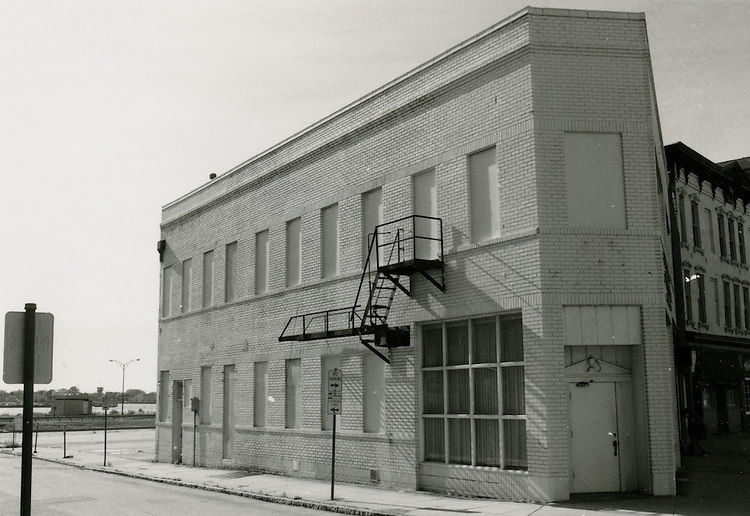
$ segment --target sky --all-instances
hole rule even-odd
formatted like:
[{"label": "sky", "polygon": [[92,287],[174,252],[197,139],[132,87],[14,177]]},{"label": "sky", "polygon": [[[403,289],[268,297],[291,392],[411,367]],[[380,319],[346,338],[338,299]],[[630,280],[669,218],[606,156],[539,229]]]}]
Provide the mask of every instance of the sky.
[{"label": "sky", "polygon": [[[157,379],[159,268],[157,248],[162,207],[208,181],[210,173],[221,174],[527,6],[529,1],[501,0],[174,0],[3,0],[0,13],[0,311],[23,311],[25,303],[36,303],[38,311],[54,314],[53,382],[35,389],[77,388],[83,392],[121,390],[122,368],[109,360],[129,361],[124,387],[155,391]],[[664,143],[682,141],[711,160],[723,161],[750,155],[750,10],[745,0],[538,0],[533,6],[645,12]],[[22,388],[0,383],[2,391]]]}]

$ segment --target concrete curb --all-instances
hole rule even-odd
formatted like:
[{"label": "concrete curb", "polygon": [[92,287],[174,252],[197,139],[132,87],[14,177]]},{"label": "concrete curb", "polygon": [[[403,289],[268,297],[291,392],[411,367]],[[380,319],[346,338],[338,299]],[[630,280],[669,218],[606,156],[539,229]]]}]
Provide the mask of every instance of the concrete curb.
[{"label": "concrete curb", "polygon": [[[333,502],[328,503],[294,498],[284,497],[203,484],[167,478],[156,477],[138,473],[132,473],[119,470],[109,469],[105,467],[90,466],[68,462],[64,460],[38,456],[34,456],[35,459],[78,468],[84,470],[94,471],[165,484],[249,498],[261,501],[285,505],[321,510],[330,512],[355,516],[397,516],[398,513],[377,511],[355,507],[340,505]],[[18,454],[3,450],[3,453]]]}]

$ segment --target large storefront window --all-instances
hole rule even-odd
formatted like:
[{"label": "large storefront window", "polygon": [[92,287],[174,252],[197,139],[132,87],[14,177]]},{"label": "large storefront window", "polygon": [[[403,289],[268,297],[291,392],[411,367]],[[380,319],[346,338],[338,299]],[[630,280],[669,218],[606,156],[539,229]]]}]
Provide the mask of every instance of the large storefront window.
[{"label": "large storefront window", "polygon": [[422,328],[422,364],[424,455],[424,461],[480,466],[489,466],[507,469],[527,469],[522,321],[520,315],[513,315],[447,322],[427,325]]}]

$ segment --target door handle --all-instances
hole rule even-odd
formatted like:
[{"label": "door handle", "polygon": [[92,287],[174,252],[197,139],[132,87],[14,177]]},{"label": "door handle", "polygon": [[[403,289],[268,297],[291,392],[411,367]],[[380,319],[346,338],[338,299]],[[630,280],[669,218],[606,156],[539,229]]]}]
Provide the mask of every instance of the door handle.
[{"label": "door handle", "polygon": [[609,436],[613,438],[613,440],[614,456],[618,456],[618,442],[616,438],[617,434],[613,432],[609,432]]}]

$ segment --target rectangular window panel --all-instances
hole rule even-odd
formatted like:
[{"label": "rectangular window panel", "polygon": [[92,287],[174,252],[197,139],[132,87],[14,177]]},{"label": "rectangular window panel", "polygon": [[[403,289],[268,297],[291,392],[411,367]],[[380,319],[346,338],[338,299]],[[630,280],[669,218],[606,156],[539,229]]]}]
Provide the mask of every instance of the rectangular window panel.
[{"label": "rectangular window panel", "polygon": [[741,264],[745,265],[747,262],[745,242],[744,231],[744,225],[738,222],[737,226],[738,232],[738,241],[740,260]]},{"label": "rectangular window panel", "polygon": [[737,255],[736,257],[735,234],[734,220],[730,217],[727,222],[728,222],[728,237],[729,253],[731,261],[736,261]]},{"label": "rectangular window panel", "polygon": [[501,362],[520,362],[524,360],[523,351],[523,330],[521,318],[509,318],[502,320],[501,327]]},{"label": "rectangular window panel", "polygon": [[269,230],[264,230],[256,234],[255,273],[255,294],[262,294],[268,291],[269,286],[268,281],[269,276],[268,272],[269,268]]},{"label": "rectangular window panel", "polygon": [[525,414],[524,368],[522,366],[502,367],[503,410],[503,414],[508,415],[520,415]]},{"label": "rectangular window panel", "polygon": [[423,366],[428,367],[443,366],[442,331],[442,326],[425,326],[422,331],[423,353]]},{"label": "rectangular window panel", "polygon": [[225,262],[225,302],[230,302],[236,300],[237,296],[236,287],[237,289],[237,242],[233,242],[226,245]]},{"label": "rectangular window panel", "polygon": [[678,207],[680,222],[680,239],[683,244],[687,244],[688,240],[687,233],[687,228],[685,206],[685,200],[684,195],[680,194],[678,197]]},{"label": "rectangular window panel", "polygon": [[743,296],[744,318],[744,329],[749,330],[750,328],[750,289],[747,287],[743,287]]},{"label": "rectangular window panel", "polygon": [[254,362],[254,392],[253,396],[254,400],[254,427],[266,427],[266,416],[268,377],[268,362]]},{"label": "rectangular window panel", "polygon": [[449,462],[453,464],[471,464],[471,420],[467,419],[460,419],[448,418],[449,444]]},{"label": "rectangular window panel", "polygon": [[505,459],[505,469],[527,469],[526,422],[525,420],[508,419],[503,421],[503,447]]},{"label": "rectangular window panel", "polygon": [[286,392],[286,428],[300,428],[301,404],[301,359],[288,359],[286,362],[285,394]]},{"label": "rectangular window panel", "polygon": [[364,432],[371,433],[379,433],[384,432],[385,424],[385,362],[378,357],[372,354],[365,355],[364,408],[364,417],[363,426]]},{"label": "rectangular window panel", "polygon": [[477,368],[473,370],[474,378],[474,391],[475,409],[473,413],[483,415],[495,415],[499,413],[498,408],[498,393],[497,368]]},{"label": "rectangular window panel", "polygon": [[469,384],[469,369],[447,370],[448,388],[448,414],[469,414],[469,403],[470,399]]},{"label": "rectangular window panel", "polygon": [[201,424],[211,424],[211,384],[212,370],[211,366],[201,366],[200,392],[201,390],[200,399],[200,409],[199,411]]},{"label": "rectangular window panel", "polygon": [[[322,430],[333,430],[333,417],[328,410],[328,376],[329,372],[335,369],[341,369],[340,356],[323,356],[321,359],[321,426]],[[336,425],[338,430],[340,426],[341,418],[337,418]]]},{"label": "rectangular window panel", "polygon": [[480,242],[500,236],[498,169],[496,159],[496,147],[469,156],[469,175],[471,234],[472,242]]},{"label": "rectangular window panel", "polygon": [[740,285],[733,285],[734,299],[734,320],[736,328],[740,328],[742,324],[742,317],[740,291]]},{"label": "rectangular window panel", "polygon": [[300,284],[301,280],[301,218],[297,218],[287,222],[286,227],[286,286],[289,287]]},{"label": "rectangular window panel", "polygon": [[443,398],[443,370],[438,371],[423,371],[423,414],[443,414],[445,410]]},{"label": "rectangular window panel", "polygon": [[446,326],[447,354],[447,365],[459,365],[468,364],[468,352],[469,348],[468,343],[468,326],[466,322],[460,323],[452,323]]},{"label": "rectangular window panel", "polygon": [[[378,225],[383,223],[382,188],[377,189],[364,193],[361,198],[362,208],[362,255],[363,263],[367,260],[371,237]],[[375,261],[375,250],[374,248],[370,256],[370,260]]]},{"label": "rectangular window panel", "polygon": [[500,450],[500,444],[499,421],[495,419],[478,419],[475,421],[476,427],[476,464],[479,466],[488,466],[501,467]]},{"label": "rectangular window panel", "polygon": [[203,276],[202,307],[209,307],[214,305],[214,272],[215,268],[214,257],[214,250],[204,253],[203,258]]},{"label": "rectangular window panel", "polygon": [[339,210],[338,203],[321,209],[321,277],[326,278],[339,275]]},{"label": "rectangular window panel", "polygon": [[493,363],[497,362],[497,354],[496,331],[495,333],[496,324],[494,319],[487,319],[473,322],[472,340],[473,344],[473,356],[472,363]]},{"label": "rectangular window panel", "polygon": [[564,149],[567,198],[568,219],[570,227],[626,228],[625,196],[621,138],[620,134],[565,133],[565,151]]},{"label": "rectangular window panel", "polygon": [[440,418],[425,418],[423,422],[425,439],[424,440],[424,461],[445,462],[445,442],[444,419]]}]

